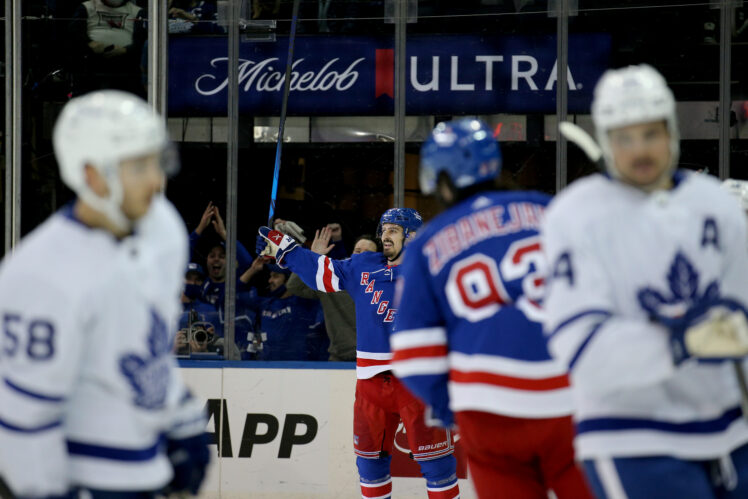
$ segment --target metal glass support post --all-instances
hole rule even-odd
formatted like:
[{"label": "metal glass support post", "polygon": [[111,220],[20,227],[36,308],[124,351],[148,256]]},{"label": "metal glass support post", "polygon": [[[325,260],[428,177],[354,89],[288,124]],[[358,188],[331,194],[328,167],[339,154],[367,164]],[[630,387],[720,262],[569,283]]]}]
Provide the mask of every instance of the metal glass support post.
[{"label": "metal glass support post", "polygon": [[[557,57],[556,108],[557,124],[567,120],[568,86],[567,82],[568,60],[568,32],[569,0],[556,0],[557,33]],[[562,134],[558,132],[556,144],[556,193],[560,192],[567,184],[567,141]]]},{"label": "metal glass support post", "polygon": [[239,103],[238,70],[240,34],[239,27],[241,0],[229,0],[228,33],[228,109],[227,164],[226,227],[227,231],[226,244],[226,259],[224,335],[224,358],[231,360],[239,360],[232,347],[235,343],[236,274],[237,270],[236,257],[236,241],[238,185],[238,147]]},{"label": "metal glass support post", "polygon": [[395,117],[394,171],[393,190],[393,199],[395,208],[404,206],[405,142],[405,122],[406,104],[405,99],[406,79],[406,37],[407,9],[408,5],[407,0],[395,0],[395,68],[394,75],[395,81],[394,89],[395,105],[394,109]]},{"label": "metal glass support post", "polygon": [[166,70],[168,57],[168,51],[167,2],[158,0],[149,0],[148,9],[148,101],[156,112],[166,119],[168,75]]},{"label": "metal glass support post", "polygon": [[720,0],[720,46],[719,115],[719,154],[718,159],[720,179],[730,178],[730,136],[731,96],[731,53],[733,14],[735,6],[734,0]]},{"label": "metal glass support post", "polygon": [[5,254],[9,253],[19,242],[21,234],[21,167],[22,125],[21,38],[21,0],[6,0],[5,7],[5,69],[6,73],[5,122]]}]

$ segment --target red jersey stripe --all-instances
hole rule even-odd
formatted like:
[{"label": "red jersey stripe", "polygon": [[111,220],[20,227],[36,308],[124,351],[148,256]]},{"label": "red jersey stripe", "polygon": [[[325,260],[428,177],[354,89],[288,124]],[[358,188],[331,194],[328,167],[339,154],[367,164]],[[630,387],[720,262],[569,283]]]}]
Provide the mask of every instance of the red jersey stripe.
[{"label": "red jersey stripe", "polygon": [[513,377],[504,375],[477,371],[471,372],[466,372],[455,370],[450,370],[450,381],[461,383],[478,383],[501,386],[503,387],[529,391],[545,391],[565,388],[569,387],[569,382],[567,374],[546,378],[534,379]]},{"label": "red jersey stripe", "polygon": [[426,346],[397,350],[393,352],[393,361],[397,361],[408,360],[416,358],[441,357],[447,356],[447,349],[446,345],[434,345],[430,346]]},{"label": "red jersey stripe", "polygon": [[357,367],[383,366],[390,364],[391,360],[389,359],[375,359],[357,358]]},{"label": "red jersey stripe", "polygon": [[335,292],[332,283],[332,272],[330,268],[331,263],[329,258],[325,257],[324,259],[323,282],[326,292]]}]

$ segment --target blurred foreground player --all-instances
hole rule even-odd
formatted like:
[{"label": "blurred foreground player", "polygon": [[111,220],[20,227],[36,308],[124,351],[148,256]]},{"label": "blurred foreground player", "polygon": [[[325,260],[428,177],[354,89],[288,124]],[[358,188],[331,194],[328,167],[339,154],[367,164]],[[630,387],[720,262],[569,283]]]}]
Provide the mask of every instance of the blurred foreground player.
[{"label": "blurred foreground player", "polygon": [[390,466],[394,438],[399,422],[402,418],[413,459],[417,461],[427,484],[428,498],[433,499],[453,499],[459,497],[452,433],[448,430],[427,427],[424,420],[424,406],[391,374],[389,338],[397,311],[393,303],[394,288],[405,248],[422,224],[421,216],[411,208],[391,208],[381,216],[378,231],[383,247],[383,252],[363,252],[345,260],[334,260],[301,247],[291,237],[266,227],[260,228],[257,251],[275,257],[278,265],[294,272],[311,288],[326,292],[347,291],[355,302],[357,336],[357,381],[354,408],[354,450],[357,460],[362,496],[366,498],[389,498],[392,490]]},{"label": "blurred foreground player", "polygon": [[606,72],[596,86],[591,110],[597,138],[603,150],[607,171],[576,181],[551,203],[542,228],[543,241],[552,269],[545,306],[551,351],[570,366],[577,432],[575,447],[597,497],[615,498],[748,498],[748,431],[735,366],[748,352],[748,326],[745,315],[748,298],[748,255],[746,249],[746,216],[713,177],[678,170],[679,140],[674,98],[663,77],[650,66],[640,65]]},{"label": "blurred foreground player", "polygon": [[549,488],[561,499],[590,498],[581,470],[575,465],[573,449],[572,402],[565,367],[551,358],[546,347],[537,301],[543,297],[543,271],[538,230],[549,196],[537,192],[497,191],[495,181],[501,166],[500,149],[489,128],[478,120],[468,118],[439,124],[421,149],[421,184],[424,194],[435,194],[447,210],[431,221],[408,248],[398,285],[399,311],[391,340],[394,373],[430,407],[433,423],[450,428],[457,421],[477,492],[481,498],[547,498]]},{"label": "blurred foreground player", "polygon": [[0,317],[3,329],[0,372],[0,477],[18,498],[80,497],[129,499],[154,497],[157,492],[197,492],[209,459],[204,433],[206,421],[202,403],[191,397],[183,383],[171,353],[188,250],[186,230],[175,208],[161,195],[168,143],[165,126],[143,100],[119,91],[100,91],[71,100],[62,111],[54,129],[54,147],[63,181],[78,195],[76,201],[60,210],[24,239],[13,255],[7,257],[0,268]]}]

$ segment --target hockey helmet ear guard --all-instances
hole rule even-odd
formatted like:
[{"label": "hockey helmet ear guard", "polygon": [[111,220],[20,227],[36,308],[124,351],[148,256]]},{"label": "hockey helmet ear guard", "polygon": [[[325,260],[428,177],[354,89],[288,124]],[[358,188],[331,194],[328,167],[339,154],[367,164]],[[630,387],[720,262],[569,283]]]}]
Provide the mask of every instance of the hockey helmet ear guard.
[{"label": "hockey helmet ear guard", "polygon": [[431,194],[435,191],[439,174],[444,171],[458,189],[495,178],[501,172],[501,155],[498,143],[493,136],[491,129],[481,121],[470,117],[457,120],[442,122],[437,125],[422,146],[420,156],[419,180],[421,189],[424,194]]},{"label": "hockey helmet ear guard", "polygon": [[670,138],[671,165],[666,174],[670,175],[678,163],[680,139],[676,115],[676,104],[673,94],[662,75],[651,66],[644,64],[636,66],[629,66],[624,68],[606,71],[600,79],[595,87],[592,105],[592,117],[598,142],[601,147],[608,172],[613,178],[619,176],[614,164],[608,134],[610,130],[631,125],[659,121],[666,122]]},{"label": "hockey helmet ear guard", "polygon": [[404,232],[404,236],[407,241],[412,232],[417,232],[423,223],[422,217],[415,209],[409,208],[390,208],[381,215],[377,230],[377,237],[381,239],[383,225],[388,223],[398,225],[402,227]]}]

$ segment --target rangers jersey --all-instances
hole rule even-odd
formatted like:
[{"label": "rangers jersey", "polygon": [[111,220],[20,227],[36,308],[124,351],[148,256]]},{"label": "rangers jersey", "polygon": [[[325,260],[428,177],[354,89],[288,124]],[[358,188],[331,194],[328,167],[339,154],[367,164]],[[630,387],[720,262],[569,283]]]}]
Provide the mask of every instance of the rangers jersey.
[{"label": "rangers jersey", "polygon": [[675,367],[671,354],[668,330],[649,319],[652,315],[681,314],[707,295],[732,299],[744,306],[748,303],[748,266],[745,217],[734,200],[720,188],[718,182],[705,175],[676,172],[673,189],[647,193],[599,174],[574,182],[551,203],[543,225],[543,243],[551,266],[549,292],[545,301],[546,327],[551,351],[570,366],[577,428],[576,447],[579,458],[650,456],[671,456],[683,459],[713,459],[727,454],[748,441],[748,427],[740,409],[738,384],[731,363],[700,363],[692,359]]},{"label": "rangers jersey", "polygon": [[190,403],[171,353],[185,265],[187,261],[187,235],[177,211],[160,195],[132,235],[119,241],[106,231],[90,228],[76,219],[71,204],[52,216],[25,239],[0,267],[0,318],[2,325],[0,360],[0,476],[21,496],[58,495],[75,486],[107,490],[157,490],[168,483],[173,473],[163,445],[165,435],[177,438],[204,431],[202,404]]},{"label": "rangers jersey", "polygon": [[568,416],[571,412],[571,399],[565,367],[551,358],[546,347],[537,301],[542,297],[544,268],[538,232],[548,198],[545,194],[526,192],[490,192],[473,196],[434,218],[410,245],[404,260],[397,303],[399,311],[391,341],[394,373],[416,394],[431,406],[434,417],[446,425],[451,423],[453,411],[481,411],[516,417],[537,418]]},{"label": "rangers jersey", "polygon": [[283,263],[313,289],[328,292],[347,291],[354,300],[356,308],[357,350],[357,378],[368,379],[380,372],[390,370],[390,361],[392,357],[389,346],[389,338],[396,312],[393,302],[394,287],[399,267],[388,265],[387,260],[382,253],[366,252],[355,255],[345,260],[333,260],[323,255],[319,255],[301,247],[297,247],[284,256]]}]

